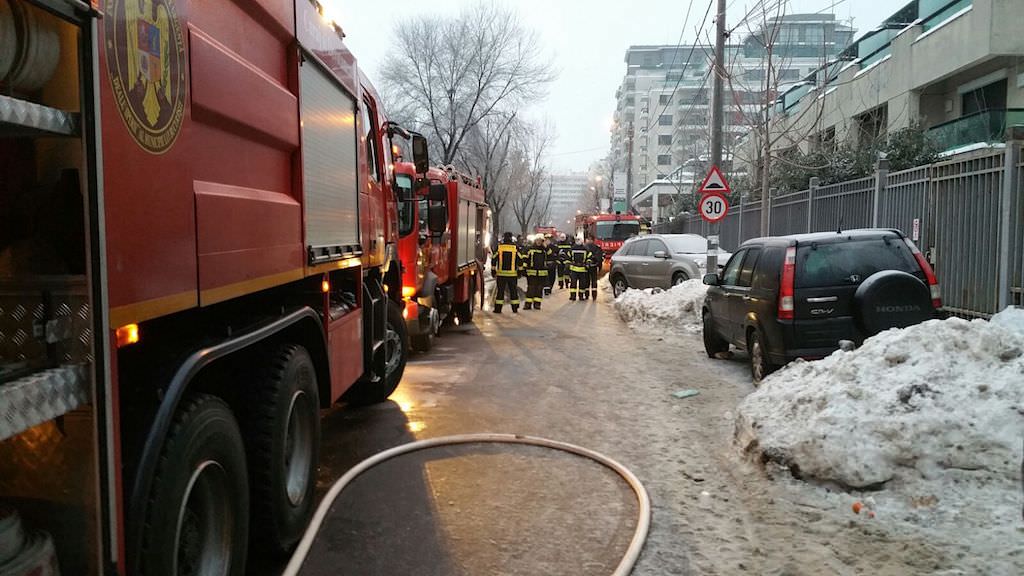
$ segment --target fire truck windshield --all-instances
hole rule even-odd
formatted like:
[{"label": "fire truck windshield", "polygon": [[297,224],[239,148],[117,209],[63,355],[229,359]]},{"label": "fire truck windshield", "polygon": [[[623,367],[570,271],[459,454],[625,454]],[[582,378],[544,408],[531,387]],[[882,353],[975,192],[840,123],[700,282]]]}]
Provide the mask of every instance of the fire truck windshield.
[{"label": "fire truck windshield", "polygon": [[640,225],[638,221],[598,221],[596,224],[596,230],[595,235],[598,240],[624,240],[639,234],[640,230]]}]

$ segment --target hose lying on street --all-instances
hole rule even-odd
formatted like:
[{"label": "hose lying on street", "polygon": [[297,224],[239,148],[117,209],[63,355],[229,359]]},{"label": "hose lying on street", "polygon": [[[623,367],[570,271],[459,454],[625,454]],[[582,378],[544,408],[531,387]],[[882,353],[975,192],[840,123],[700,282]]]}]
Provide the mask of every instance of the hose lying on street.
[{"label": "hose lying on street", "polygon": [[385,461],[401,455],[430,448],[453,445],[486,443],[530,445],[558,450],[574,454],[598,462],[616,473],[627,482],[636,495],[638,503],[638,518],[635,532],[623,557],[611,576],[629,576],[639,556],[648,534],[651,516],[650,500],[646,490],[637,477],[627,468],[601,453],[568,443],[542,438],[511,434],[489,433],[478,433],[447,436],[416,441],[394,447],[363,460],[342,476],[329,490],[315,512],[312,519],[289,562],[281,576],[296,576],[308,556],[314,540],[334,502],[340,494],[354,479],[367,470]]}]

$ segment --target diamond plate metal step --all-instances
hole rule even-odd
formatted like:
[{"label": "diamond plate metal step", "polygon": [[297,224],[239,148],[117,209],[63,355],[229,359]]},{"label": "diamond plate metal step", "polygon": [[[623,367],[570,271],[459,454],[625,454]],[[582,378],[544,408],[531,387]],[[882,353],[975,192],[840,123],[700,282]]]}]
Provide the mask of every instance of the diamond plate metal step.
[{"label": "diamond plate metal step", "polygon": [[86,364],[74,364],[44,370],[16,380],[0,385],[0,441],[9,438],[39,424],[46,422],[71,411],[89,402],[90,396],[88,371]]},{"label": "diamond plate metal step", "polygon": [[17,135],[52,135],[75,136],[79,135],[79,115],[77,114],[6,96],[0,94],[0,136]]}]

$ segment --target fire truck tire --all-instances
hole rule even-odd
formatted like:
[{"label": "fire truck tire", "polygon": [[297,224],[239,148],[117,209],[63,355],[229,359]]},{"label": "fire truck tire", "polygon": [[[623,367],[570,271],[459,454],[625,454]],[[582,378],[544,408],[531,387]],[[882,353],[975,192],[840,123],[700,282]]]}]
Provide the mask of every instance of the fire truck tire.
[{"label": "fire truck tire", "polygon": [[385,361],[386,371],[382,378],[359,380],[343,395],[342,400],[348,404],[358,406],[374,404],[386,401],[397,387],[403,375],[410,349],[409,338],[405,322],[402,316],[402,309],[396,302],[389,300],[388,305],[385,341]]},{"label": "fire truck tire", "polygon": [[239,576],[245,574],[249,520],[249,496],[244,445],[238,424],[229,406],[221,399],[211,395],[195,394],[182,401],[163,447],[150,492],[140,555],[140,572],[146,576],[174,576],[180,574],[224,575]]},{"label": "fire truck tire", "polygon": [[471,295],[465,302],[454,304],[454,311],[460,325],[473,323],[475,298]]},{"label": "fire truck tire", "polygon": [[314,509],[316,475],[320,438],[318,387],[315,368],[307,350],[300,345],[286,344],[279,347],[262,370],[252,395],[247,430],[251,493],[252,539],[266,552],[281,554],[289,552],[301,535]]}]

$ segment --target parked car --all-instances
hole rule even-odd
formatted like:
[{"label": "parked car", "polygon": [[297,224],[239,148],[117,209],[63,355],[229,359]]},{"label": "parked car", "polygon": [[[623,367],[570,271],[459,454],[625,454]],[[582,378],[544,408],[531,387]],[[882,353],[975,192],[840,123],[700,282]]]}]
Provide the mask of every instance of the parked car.
[{"label": "parked car", "polygon": [[860,346],[864,339],[889,328],[909,326],[937,316],[941,304],[939,286],[933,270],[914,243],[895,230],[870,229],[754,239],[744,243],[729,260],[721,274],[709,273],[703,279],[709,287],[703,308],[703,338],[707,355],[715,357],[733,345],[749,352],[752,377],[756,384],[781,365],[797,358],[818,359],[833,353],[844,339]]},{"label": "parked car", "polygon": [[[617,297],[628,288],[649,288],[653,287],[668,288],[691,279],[701,278],[706,271],[707,239],[702,236],[693,234],[650,234],[630,239],[612,256],[609,271],[609,278],[613,288],[614,295]],[[732,255],[726,252],[718,251],[718,260],[720,267]]]}]

